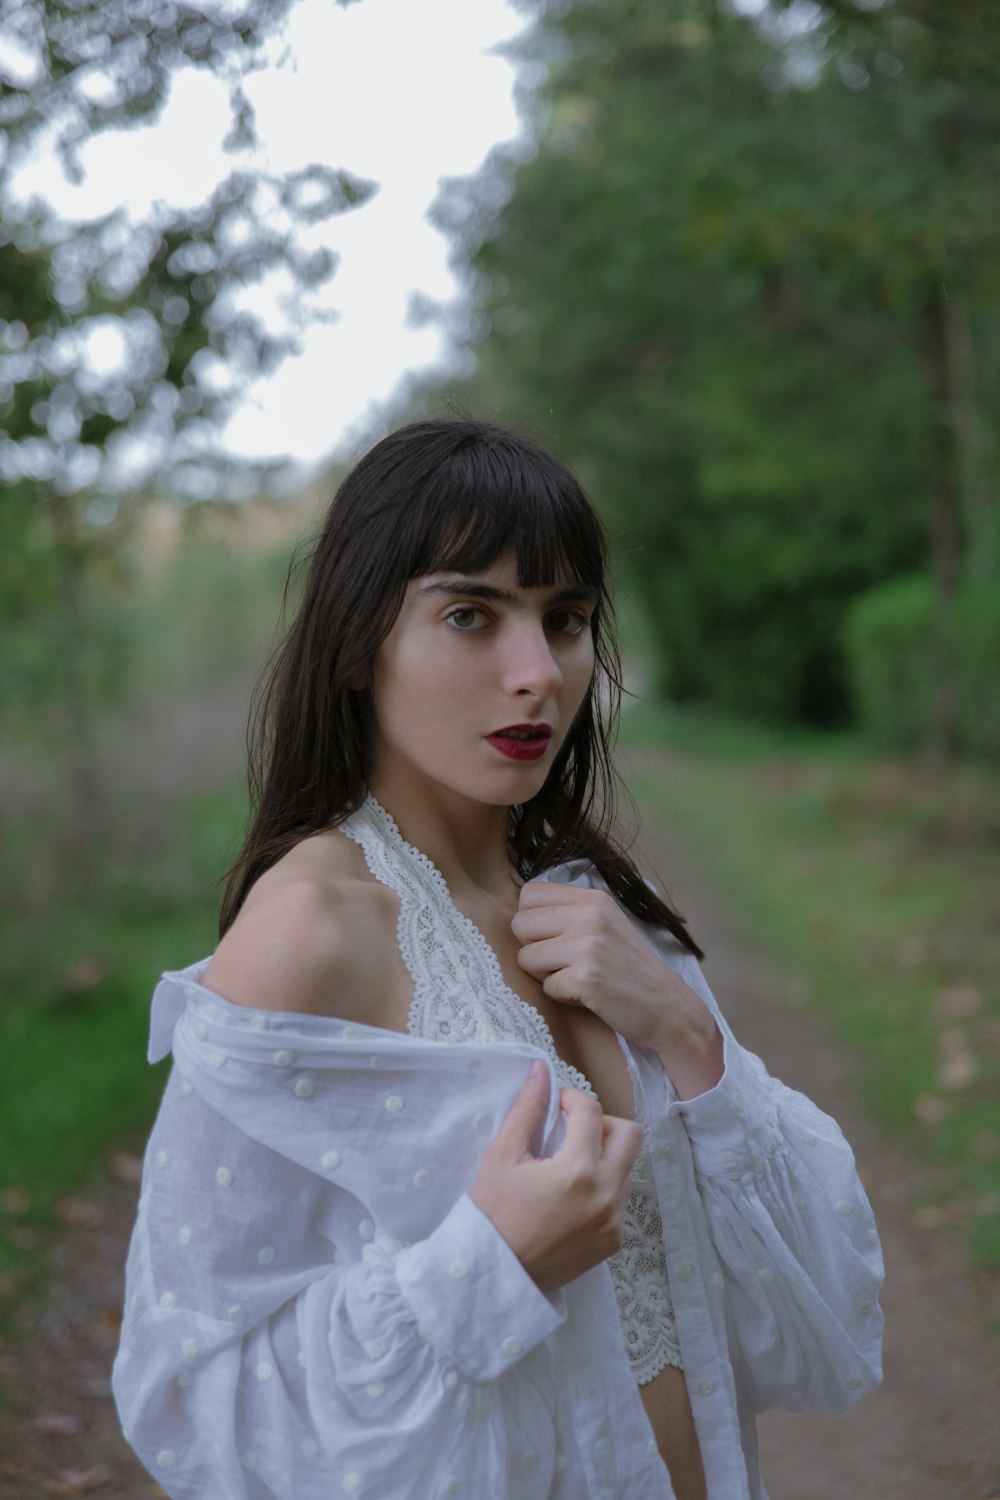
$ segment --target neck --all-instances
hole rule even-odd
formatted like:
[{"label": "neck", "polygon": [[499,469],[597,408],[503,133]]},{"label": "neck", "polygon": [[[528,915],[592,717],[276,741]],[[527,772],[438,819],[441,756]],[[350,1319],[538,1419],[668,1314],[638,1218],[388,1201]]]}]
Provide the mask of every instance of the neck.
[{"label": "neck", "polygon": [[486,893],[508,904],[519,882],[511,868],[507,836],[509,808],[481,803],[439,787],[430,794],[373,777],[369,792],[392,817],[405,840],[426,855],[439,870],[455,900],[472,893]]}]

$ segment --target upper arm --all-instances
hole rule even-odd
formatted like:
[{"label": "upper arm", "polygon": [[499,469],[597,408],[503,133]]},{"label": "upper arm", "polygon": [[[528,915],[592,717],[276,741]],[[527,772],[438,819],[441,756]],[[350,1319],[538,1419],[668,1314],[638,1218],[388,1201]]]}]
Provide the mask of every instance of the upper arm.
[{"label": "upper arm", "polygon": [[220,942],[203,979],[206,986],[231,1002],[263,1009],[337,1015],[360,1020],[357,976],[348,935],[350,931],[346,903],[334,884],[301,877],[268,881],[266,876],[252,889],[235,922]]}]

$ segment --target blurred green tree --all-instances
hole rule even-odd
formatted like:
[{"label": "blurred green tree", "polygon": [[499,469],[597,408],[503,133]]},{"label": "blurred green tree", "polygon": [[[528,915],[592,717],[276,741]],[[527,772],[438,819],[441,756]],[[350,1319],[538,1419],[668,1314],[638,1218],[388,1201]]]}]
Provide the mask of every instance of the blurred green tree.
[{"label": "blurred green tree", "polygon": [[[7,668],[0,682],[0,704],[9,717],[51,707],[69,751],[77,812],[77,846],[85,845],[99,814],[92,722],[98,678],[107,682],[113,642],[99,633],[101,589],[120,560],[120,543],[138,497],[151,477],[204,494],[215,426],[246,378],[269,368],[293,347],[297,323],[323,315],[309,296],[334,270],[330,252],[300,248],[301,227],[365,201],[374,186],[322,163],[280,177],[246,164],[255,141],[253,112],[244,87],[248,73],[264,64],[293,0],[221,0],[209,5],[181,0],[0,0],[0,421],[0,480],[8,486],[0,523],[0,630],[4,632]],[[138,222],[126,206],[87,222],[65,223],[47,200],[24,187],[41,152],[56,150],[70,181],[81,179],[81,148],[97,134],[155,124],[176,75],[187,66],[208,70],[228,86],[232,114],[226,149],[245,153],[206,201],[184,209],[158,201],[149,217]],[[283,275],[288,329],[277,334],[253,308],[253,293],[265,276]]]},{"label": "blurred green tree", "polygon": [[[996,556],[982,495],[996,478],[971,344],[971,307],[988,306],[995,335],[998,220],[985,183],[996,183],[997,136],[984,116],[959,149],[944,122],[979,99],[981,59],[956,81],[932,72],[932,48],[910,64],[908,20],[899,17],[899,44],[854,15],[846,22],[816,6],[766,7],[752,20],[713,0],[580,0],[571,7],[542,7],[531,55],[547,68],[537,158],[470,184],[452,184],[439,212],[471,249],[476,318],[463,331],[479,362],[464,399],[546,427],[587,473],[605,506],[657,634],[661,685],[676,698],[711,697],[741,711],[830,723],[849,713],[840,630],[849,602],[865,589],[934,560],[942,570],[968,557],[955,489],[954,429],[958,407],[976,457],[981,517],[974,552],[982,569]],[[942,380],[942,338],[966,360],[965,384]],[[951,734],[946,711],[932,731],[944,745]],[[853,31],[864,26],[865,53]]]}]

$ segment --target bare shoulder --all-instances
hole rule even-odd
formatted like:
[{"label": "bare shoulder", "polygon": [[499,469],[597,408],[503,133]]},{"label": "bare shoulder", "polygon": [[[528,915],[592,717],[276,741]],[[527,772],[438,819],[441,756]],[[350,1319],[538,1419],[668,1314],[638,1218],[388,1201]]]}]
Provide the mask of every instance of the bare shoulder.
[{"label": "bare shoulder", "polygon": [[399,899],[370,876],[359,848],[344,835],[330,832],[304,841],[260,877],[251,889],[233,925],[220,942],[205,975],[204,984],[228,1000],[255,1008],[329,1015],[404,1031],[410,985],[394,939]]}]

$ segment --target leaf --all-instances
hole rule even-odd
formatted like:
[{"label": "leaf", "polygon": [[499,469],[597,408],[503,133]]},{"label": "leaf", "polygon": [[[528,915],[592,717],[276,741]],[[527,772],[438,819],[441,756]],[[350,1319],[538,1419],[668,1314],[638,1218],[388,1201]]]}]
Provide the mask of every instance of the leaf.
[{"label": "leaf", "polygon": [[42,1486],[48,1494],[58,1497],[73,1497],[87,1494],[111,1482],[114,1478],[113,1472],[105,1467],[94,1467],[84,1470],[67,1469],[48,1480],[42,1481]]},{"label": "leaf", "polygon": [[141,1181],[143,1163],[141,1157],[121,1151],[110,1153],[108,1160],[111,1172],[118,1180],[131,1185],[138,1185]]},{"label": "leaf", "polygon": [[60,1200],[56,1205],[57,1212],[63,1223],[70,1227],[95,1228],[103,1222],[103,1213],[99,1205],[90,1200],[78,1197],[67,1197]]},{"label": "leaf", "polygon": [[71,1414],[53,1414],[41,1414],[36,1417],[28,1424],[32,1431],[45,1436],[72,1436],[78,1431],[78,1418]]}]

